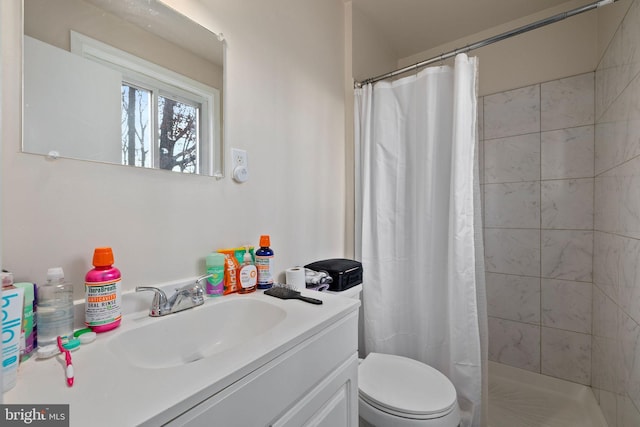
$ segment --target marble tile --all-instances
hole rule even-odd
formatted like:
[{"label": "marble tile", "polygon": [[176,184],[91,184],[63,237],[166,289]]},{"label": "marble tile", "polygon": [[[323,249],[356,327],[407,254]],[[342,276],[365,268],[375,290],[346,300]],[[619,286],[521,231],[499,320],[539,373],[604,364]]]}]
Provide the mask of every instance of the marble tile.
[{"label": "marble tile", "polygon": [[540,231],[532,229],[499,229],[485,228],[485,267],[487,272],[502,273],[526,276],[540,276]]},{"label": "marble tile", "polygon": [[623,158],[627,156],[626,151],[627,134],[628,132],[626,120],[614,120],[616,121],[599,122],[595,124],[594,139],[594,175],[598,175],[620,164]]},{"label": "marble tile", "polygon": [[609,423],[609,427],[636,427],[640,426],[640,412],[633,402],[628,396],[623,394],[617,396],[617,425]]},{"label": "marble tile", "polygon": [[540,131],[540,85],[534,85],[491,95],[484,96],[484,135],[485,139],[499,138],[536,132]]},{"label": "marble tile", "polygon": [[631,5],[621,25],[621,55],[629,69],[629,75],[637,75],[640,71],[640,4],[636,1],[631,4]]},{"label": "marble tile", "polygon": [[540,181],[533,182],[510,183],[496,184],[485,184],[485,227],[516,228],[540,228]]},{"label": "marble tile", "polygon": [[611,104],[625,89],[629,83],[640,71],[640,6],[637,2],[633,2],[605,52],[596,72],[596,109],[597,117],[601,117]]},{"label": "marble tile", "polygon": [[592,286],[593,294],[592,333],[594,336],[612,339],[616,340],[618,332],[618,307],[611,298],[610,298],[597,286]]},{"label": "marble tile", "polygon": [[477,109],[478,131],[478,139],[480,140],[484,140],[484,97],[478,97],[477,104]]},{"label": "marble tile", "polygon": [[484,169],[485,171],[484,158],[484,146],[485,144],[483,140],[478,141],[478,158],[476,159],[478,163],[479,173],[479,180],[480,184],[484,184],[485,182],[485,176]]},{"label": "marble tile", "polygon": [[541,279],[541,299],[542,325],[548,327],[583,333],[591,334],[592,320],[592,286],[590,283],[548,279]]},{"label": "marble tile", "polygon": [[608,391],[603,390],[601,393],[601,398],[599,403],[604,417],[607,423],[607,427],[617,427],[617,403],[616,394]]},{"label": "marble tile", "polygon": [[612,191],[615,187],[615,177],[611,176],[601,176],[594,177],[594,229],[603,232],[610,233],[614,231],[616,218],[615,217],[615,211],[612,205],[615,196]]},{"label": "marble tile", "polygon": [[540,179],[540,133],[533,133],[504,138],[485,140],[484,149],[485,183],[498,183],[513,182],[534,181]]},{"label": "marble tile", "polygon": [[640,326],[621,310],[619,312],[620,344],[620,353],[622,357],[622,375],[621,377],[624,382],[622,385],[623,389],[632,400],[637,407],[640,407]]},{"label": "marble tile", "polygon": [[540,279],[536,277],[529,277],[491,273],[486,273],[487,310],[489,316],[528,323],[536,324],[540,324]]},{"label": "marble tile", "polygon": [[640,323],[640,240],[623,237],[619,237],[622,243],[622,250],[620,251],[619,272],[619,302],[620,306],[636,323]]},{"label": "marble tile", "polygon": [[598,66],[597,71],[612,71],[611,75],[606,77],[603,81],[602,86],[604,90],[597,92],[597,98],[600,98],[602,103],[600,111],[605,110],[609,102],[616,98],[624,89],[633,77],[637,75],[640,70],[640,53],[639,49],[640,37],[640,7],[637,2],[626,2],[631,4],[621,24],[613,37],[604,53],[603,57]]},{"label": "marble tile", "polygon": [[593,232],[589,231],[557,230],[542,230],[541,235],[541,254],[542,260],[541,265],[542,277],[569,280],[592,282],[592,274]]},{"label": "marble tile", "polygon": [[620,237],[609,233],[604,233],[597,231],[594,234],[593,278],[593,281],[599,289],[613,301],[615,302],[619,300],[619,291],[620,273],[619,266],[622,247],[622,242]]},{"label": "marble tile", "polygon": [[591,385],[591,336],[587,334],[583,334],[551,328],[542,327],[541,336],[541,373],[563,379],[587,385]]},{"label": "marble tile", "polygon": [[609,43],[608,47],[605,51],[596,71],[595,84],[595,104],[596,120],[599,120],[611,104],[628,84],[628,79],[624,77],[623,68],[624,59],[622,56],[622,28],[620,26]]},{"label": "marble tile", "polygon": [[620,343],[617,339],[592,336],[592,386],[602,391],[607,391],[611,393],[620,393],[624,392],[623,382],[621,379],[623,374],[622,359],[620,351]]},{"label": "marble tile", "polygon": [[572,229],[593,230],[593,211],[594,181],[591,177],[585,179],[559,180],[543,181],[541,184],[541,220],[542,228],[551,229]]},{"label": "marble tile", "polygon": [[595,184],[595,191],[594,226],[599,230],[636,238],[640,238],[640,156],[639,156],[597,177]]},{"label": "marble tile", "polygon": [[[480,199],[481,207],[481,213],[480,213],[482,220],[483,232],[484,234],[486,210],[485,205],[485,184],[481,184],[479,187],[480,195],[481,201]],[[484,242],[484,237],[483,240]]]},{"label": "marble tile", "polygon": [[541,133],[541,179],[589,178],[594,176],[594,125],[550,131]]},{"label": "marble tile", "polygon": [[600,174],[633,158],[640,155],[640,118],[640,100],[638,96],[640,92],[640,74],[638,74],[620,95],[612,103],[596,124],[595,133],[595,174]]},{"label": "marble tile", "polygon": [[488,321],[489,329],[489,360],[501,363],[535,372],[540,372],[540,327],[523,323],[489,317]]},{"label": "marble tile", "polygon": [[548,82],[541,85],[541,130],[546,131],[588,125],[595,123],[594,96],[595,91],[594,72],[584,74]]}]

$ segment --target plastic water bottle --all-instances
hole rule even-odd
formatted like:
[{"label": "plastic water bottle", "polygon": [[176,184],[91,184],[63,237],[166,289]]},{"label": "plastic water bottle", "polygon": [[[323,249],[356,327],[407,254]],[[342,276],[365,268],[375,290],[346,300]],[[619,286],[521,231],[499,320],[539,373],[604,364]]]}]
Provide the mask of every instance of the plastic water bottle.
[{"label": "plastic water bottle", "polygon": [[37,295],[38,305],[38,345],[42,347],[51,344],[55,344],[58,336],[72,336],[73,332],[74,318],[73,291],[72,284],[65,282],[63,269],[58,267],[48,269],[46,283],[38,287]]}]

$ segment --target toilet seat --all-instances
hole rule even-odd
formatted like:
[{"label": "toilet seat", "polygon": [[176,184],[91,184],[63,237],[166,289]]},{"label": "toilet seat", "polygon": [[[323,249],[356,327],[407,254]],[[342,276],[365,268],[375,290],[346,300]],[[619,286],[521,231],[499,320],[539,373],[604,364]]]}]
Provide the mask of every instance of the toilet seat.
[{"label": "toilet seat", "polygon": [[457,406],[457,399],[455,389],[447,377],[437,370],[425,364],[415,360],[400,356],[376,353],[370,353],[359,366],[359,395],[362,400],[379,410],[398,417],[420,420],[425,420],[443,417],[452,412]]}]

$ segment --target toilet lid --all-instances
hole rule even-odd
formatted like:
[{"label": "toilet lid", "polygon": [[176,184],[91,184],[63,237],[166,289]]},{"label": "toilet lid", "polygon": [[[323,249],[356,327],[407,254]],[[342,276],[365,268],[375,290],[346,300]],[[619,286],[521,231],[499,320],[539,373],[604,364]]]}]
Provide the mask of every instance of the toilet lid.
[{"label": "toilet lid", "polygon": [[404,357],[386,354],[370,353],[359,365],[358,383],[361,397],[383,410],[393,413],[419,417],[430,416],[450,412],[456,403],[456,391],[449,379],[439,371],[421,362]]}]

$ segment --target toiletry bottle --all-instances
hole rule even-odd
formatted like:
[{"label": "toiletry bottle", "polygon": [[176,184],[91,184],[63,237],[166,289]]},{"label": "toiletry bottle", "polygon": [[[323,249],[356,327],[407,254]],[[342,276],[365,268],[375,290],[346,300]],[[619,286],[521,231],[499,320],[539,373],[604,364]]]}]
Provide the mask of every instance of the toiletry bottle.
[{"label": "toiletry bottle", "polygon": [[71,336],[73,333],[74,315],[73,296],[73,289],[72,284],[65,282],[63,269],[58,267],[48,269],[46,283],[40,286],[37,291],[38,305],[38,345],[42,347],[56,342],[58,336]]},{"label": "toiletry bottle", "polygon": [[273,263],[274,253],[270,246],[270,235],[262,235],[260,238],[260,248],[255,253],[255,261],[257,269],[257,285],[258,289],[268,289],[272,287],[274,282],[273,279]]},{"label": "toiletry bottle", "polygon": [[24,291],[24,301],[22,321],[22,327],[20,345],[20,363],[26,361],[37,347],[36,332],[36,309],[37,305],[35,299],[37,294],[35,290],[36,286],[34,283],[25,282],[21,283],[14,283],[15,288],[22,288]]},{"label": "toiletry bottle", "polygon": [[244,294],[253,292],[256,290],[257,278],[257,271],[256,267],[253,263],[252,257],[248,247],[246,246],[245,251],[243,258],[243,263],[240,268],[239,273],[239,278],[240,286],[237,293]]},{"label": "toiletry bottle", "polygon": [[1,292],[0,311],[0,316],[2,327],[2,348],[0,352],[0,389],[4,392],[8,391],[16,385],[18,378],[19,352],[24,296],[24,289],[15,287],[8,282],[8,277],[2,276],[3,284]]},{"label": "toiletry bottle", "polygon": [[85,277],[85,293],[86,297],[85,306],[85,324],[95,332],[106,332],[119,326],[121,321],[121,274],[119,270],[113,266],[114,259],[111,247],[101,247],[94,250],[93,262],[94,268],[87,273]]},{"label": "toiletry bottle", "polygon": [[222,296],[224,292],[224,281],[225,259],[224,254],[214,252],[206,256],[206,266],[207,268],[206,273],[211,276],[206,279],[206,293],[209,297]]}]

